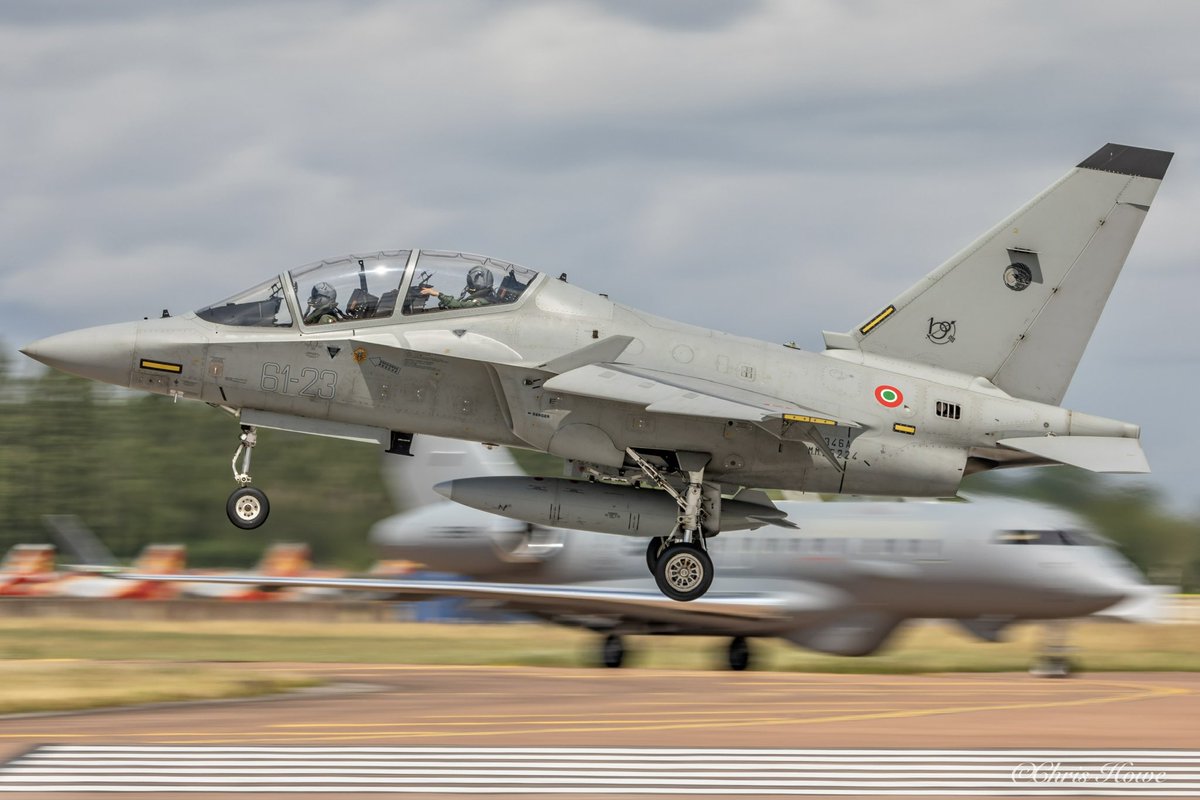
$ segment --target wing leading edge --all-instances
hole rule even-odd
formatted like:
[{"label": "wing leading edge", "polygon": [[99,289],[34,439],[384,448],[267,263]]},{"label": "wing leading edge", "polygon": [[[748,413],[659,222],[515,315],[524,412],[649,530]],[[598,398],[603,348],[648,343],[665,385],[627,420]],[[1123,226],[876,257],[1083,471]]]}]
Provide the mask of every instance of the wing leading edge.
[{"label": "wing leading edge", "polygon": [[770,396],[699,378],[611,363],[585,365],[547,379],[543,385],[548,389],[566,394],[640,405],[650,413],[656,413],[731,419],[760,423],[773,418],[854,427],[859,427],[856,423]]},{"label": "wing leading edge", "polygon": [[497,601],[520,608],[561,614],[574,613],[614,614],[645,621],[697,627],[716,627],[729,624],[784,623],[799,616],[830,613],[841,607],[844,601],[836,592],[825,587],[811,586],[804,592],[712,593],[685,605],[669,599],[656,591],[614,586],[572,586],[484,583],[461,581],[411,581],[363,578],[272,577],[248,575],[214,575],[192,576],[121,573],[118,577],[133,581],[158,582],[194,582],[249,585],[265,588],[308,587],[380,593],[417,600],[438,597],[454,597]]}]

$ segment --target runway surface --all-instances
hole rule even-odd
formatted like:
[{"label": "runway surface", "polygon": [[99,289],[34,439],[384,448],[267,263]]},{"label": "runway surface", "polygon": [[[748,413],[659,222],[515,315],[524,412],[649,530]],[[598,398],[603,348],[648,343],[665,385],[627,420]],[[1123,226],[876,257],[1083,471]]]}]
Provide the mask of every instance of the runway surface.
[{"label": "runway surface", "polygon": [[[1013,770],[1032,763],[1023,789],[1035,793],[1133,796],[1149,791],[1176,796],[1200,796],[1200,676],[1192,674],[1097,674],[1056,681],[1015,674],[888,676],[438,666],[263,664],[263,669],[316,672],[347,691],[285,700],[193,705],[0,721],[0,791],[107,789],[105,796],[253,791],[259,796],[297,792],[400,791],[419,793],[501,791],[517,794],[701,794],[838,793],[831,781],[869,782],[843,791],[864,795],[936,793],[935,786],[883,788],[908,779],[959,782],[942,788],[956,797],[982,792],[1014,794]],[[1130,779],[1119,787],[1099,771],[1124,759]],[[707,749],[691,762],[663,749]],[[1073,772],[1071,757],[1092,759]],[[284,770],[261,773],[227,772],[240,769]],[[686,780],[727,781],[715,784],[687,784]],[[1045,778],[1059,761],[1058,778]],[[466,775],[478,782],[445,780]],[[1170,788],[1163,780],[1190,782]],[[975,783],[998,780],[1004,788]],[[894,757],[868,751],[887,748]]]}]

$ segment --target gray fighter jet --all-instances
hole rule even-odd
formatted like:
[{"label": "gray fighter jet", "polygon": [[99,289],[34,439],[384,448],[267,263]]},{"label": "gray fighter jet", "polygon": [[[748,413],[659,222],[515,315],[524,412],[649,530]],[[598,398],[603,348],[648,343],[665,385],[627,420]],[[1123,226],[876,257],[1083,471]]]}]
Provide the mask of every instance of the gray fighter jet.
[{"label": "gray fighter jet", "polygon": [[196,313],[75,331],[31,343],[22,352],[56,368],[92,379],[219,406],[239,417],[241,431],[227,513],[239,527],[256,528],[268,515],[267,496],[250,482],[250,458],[258,426],[379,443],[391,453],[408,454],[414,434],[429,434],[544,451],[569,459],[578,478],[453,480],[442,490],[456,501],[533,523],[643,537],[662,592],[679,601],[705,594],[715,574],[706,542],[722,531],[753,529],[784,519],[761,488],[874,495],[951,496],[968,473],[1000,467],[1065,463],[1103,472],[1147,472],[1137,426],[1058,407],[1172,156],[1168,152],[1109,144],[848,333],[825,333],[825,352],[814,353],[660,319],[515,264],[453,252],[408,250],[332,259],[287,272]]}]

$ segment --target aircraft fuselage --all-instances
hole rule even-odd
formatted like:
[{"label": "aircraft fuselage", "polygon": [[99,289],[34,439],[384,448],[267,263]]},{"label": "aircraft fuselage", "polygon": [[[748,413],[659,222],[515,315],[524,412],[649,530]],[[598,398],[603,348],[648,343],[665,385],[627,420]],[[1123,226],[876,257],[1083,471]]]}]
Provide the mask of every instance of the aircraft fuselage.
[{"label": "aircraft fuselage", "polygon": [[[128,387],[235,408],[253,421],[256,411],[285,416],[258,418],[261,425],[353,436],[360,425],[364,439],[385,430],[437,435],[532,449],[610,468],[622,467],[624,450],[673,451],[684,441],[710,455],[705,479],[726,484],[820,492],[924,496],[953,496],[964,473],[1020,458],[996,445],[999,439],[1053,435],[1138,436],[1138,427],[1009,396],[983,379],[851,351],[816,353],[655,318],[565,283],[543,279],[517,307],[453,310],[385,325],[311,327],[299,330],[233,327],[206,322],[193,314],[76,332],[45,340],[62,353],[86,353],[86,341],[117,340],[128,346],[121,354],[89,364],[94,377]],[[680,386],[727,385],[823,412],[833,424],[814,426],[839,464],[835,466],[811,440],[744,420],[650,413],[641,405],[556,391],[543,385],[552,376],[539,366],[616,335],[633,339],[618,357],[621,363],[680,378]],[[54,342],[68,336],[79,343]]]}]

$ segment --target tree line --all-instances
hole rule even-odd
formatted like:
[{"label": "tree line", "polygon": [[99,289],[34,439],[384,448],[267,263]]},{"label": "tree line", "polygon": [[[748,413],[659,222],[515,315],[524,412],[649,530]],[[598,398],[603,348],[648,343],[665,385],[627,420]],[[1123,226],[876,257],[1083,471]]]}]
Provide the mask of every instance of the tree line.
[{"label": "tree line", "polygon": [[[394,512],[382,482],[379,450],[366,445],[261,429],[253,461],[254,482],[272,499],[270,519],[256,531],[242,531],[228,523],[223,505],[234,486],[230,462],[238,443],[239,425],[228,413],[201,404],[150,395],[131,395],[47,369],[32,376],[16,376],[0,361],[0,547],[50,539],[41,517],[48,514],[75,514],[120,557],[130,558],[149,542],[186,543],[191,565],[248,567],[272,541],[307,541],[320,564],[361,570],[375,560],[366,536],[371,524]],[[1200,591],[1200,517],[1174,514],[1153,487],[1056,466],[971,476],[964,484],[964,491],[1002,493],[1060,505],[1085,517],[1155,581]],[[537,454],[516,453],[524,468],[554,475],[560,467]]]}]

